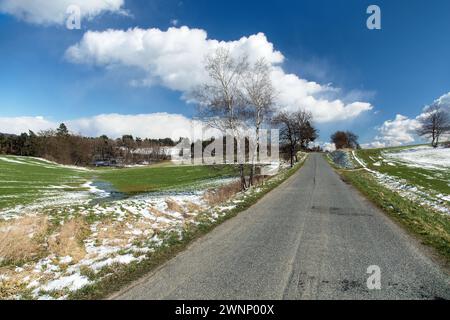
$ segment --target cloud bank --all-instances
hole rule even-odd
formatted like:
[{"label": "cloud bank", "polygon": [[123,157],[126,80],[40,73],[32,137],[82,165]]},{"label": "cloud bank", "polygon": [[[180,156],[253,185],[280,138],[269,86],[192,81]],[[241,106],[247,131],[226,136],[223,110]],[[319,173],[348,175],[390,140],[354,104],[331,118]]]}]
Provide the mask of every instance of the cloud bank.
[{"label": "cloud bank", "polygon": [[67,18],[67,8],[71,5],[77,5],[81,11],[81,19],[91,19],[106,12],[123,14],[126,12],[123,10],[124,0],[0,0],[0,12],[12,15],[19,19],[33,24],[54,25],[60,25],[64,24]]},{"label": "cloud bank", "polygon": [[340,91],[336,88],[301,79],[298,75],[286,73],[281,66],[285,59],[282,53],[274,49],[273,45],[262,32],[234,41],[221,41],[208,38],[207,31],[200,29],[191,29],[185,26],[179,28],[173,27],[165,31],[156,28],[150,29],[135,28],[126,30],[110,30],[99,32],[90,31],[86,32],[80,42],[67,49],[66,54],[67,59],[73,63],[88,64],[105,67],[120,66],[137,68],[145,72],[146,77],[134,80],[132,84],[144,86],[160,85],[169,89],[181,92],[186,99],[194,88],[207,81],[208,77],[204,68],[204,60],[205,56],[214,52],[219,47],[226,47],[233,56],[247,55],[251,62],[263,58],[271,65],[273,82],[278,93],[278,103],[281,107],[292,110],[302,108],[312,112],[316,122],[322,123],[352,119],[373,108],[370,103],[357,101],[348,104],[339,99],[332,99],[323,97]]},{"label": "cloud bank", "polygon": [[[130,115],[114,114],[105,114],[77,119],[63,121],[68,127],[71,132],[88,136],[96,137],[104,134],[111,138],[117,138],[127,134],[143,138],[171,138],[175,140],[181,137],[192,137],[192,132],[194,132],[194,137],[201,137],[202,124],[198,121],[194,121],[182,115],[165,113],[155,113],[151,114]],[[59,122],[39,116],[37,117],[0,117],[0,133],[19,134],[32,130],[36,133],[43,130],[55,129],[59,126]],[[213,130],[208,130],[205,134],[207,138],[214,134]]]},{"label": "cloud bank", "polygon": [[43,117],[39,116],[35,117],[29,117],[23,116],[25,117],[0,117],[0,132],[3,133],[16,134],[20,134],[26,132],[26,133],[30,130],[37,132],[42,130],[46,130],[52,128],[56,128],[56,124],[52,121]]}]

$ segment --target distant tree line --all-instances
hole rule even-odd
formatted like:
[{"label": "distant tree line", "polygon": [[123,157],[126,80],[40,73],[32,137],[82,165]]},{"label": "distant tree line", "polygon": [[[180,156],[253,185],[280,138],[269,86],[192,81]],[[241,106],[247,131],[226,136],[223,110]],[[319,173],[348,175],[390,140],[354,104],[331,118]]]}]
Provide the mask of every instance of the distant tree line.
[{"label": "distant tree line", "polygon": [[168,156],[166,151],[167,147],[175,146],[177,142],[173,141],[169,138],[165,139],[149,139],[135,138],[131,135],[125,135],[121,138],[116,139],[112,139],[104,135],[96,138],[90,137],[85,137],[71,133],[63,122],[56,130],[47,130],[36,133],[32,131],[18,135],[6,134],[0,134],[0,153],[12,155],[40,157],[63,164],[71,165],[84,166],[92,165],[98,162],[113,164],[130,164],[151,161],[166,160]]}]

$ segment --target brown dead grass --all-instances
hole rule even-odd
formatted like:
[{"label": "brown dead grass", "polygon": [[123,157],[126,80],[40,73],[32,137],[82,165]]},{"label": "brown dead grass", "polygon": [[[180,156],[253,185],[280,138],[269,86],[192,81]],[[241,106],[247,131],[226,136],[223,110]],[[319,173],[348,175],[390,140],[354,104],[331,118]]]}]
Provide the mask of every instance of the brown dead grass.
[{"label": "brown dead grass", "polygon": [[98,226],[98,234],[97,238],[102,244],[105,241],[111,244],[118,245],[125,245],[128,243],[129,237],[126,233],[129,229],[126,224],[126,222],[115,222],[111,223],[103,223]]},{"label": "brown dead grass", "polygon": [[148,209],[154,216],[158,217],[162,217],[166,215],[165,213],[160,211],[157,209],[153,207],[149,207]]},{"label": "brown dead grass", "polygon": [[256,186],[263,185],[265,181],[269,179],[269,177],[268,176],[258,175],[253,178],[253,182],[254,186]]},{"label": "brown dead grass", "polygon": [[49,225],[47,217],[41,216],[29,216],[10,221],[4,222],[0,224],[0,257],[3,262],[12,263],[19,263],[37,259],[46,251],[45,244],[45,240]]},{"label": "brown dead grass", "polygon": [[175,201],[171,199],[168,199],[165,201],[167,205],[169,210],[172,211],[181,213],[185,213],[186,212],[185,208],[184,208],[176,202]]},{"label": "brown dead grass", "polygon": [[202,211],[204,209],[199,205],[189,201],[188,200],[185,204],[185,205],[187,209],[190,213]]},{"label": "brown dead grass", "polygon": [[90,233],[90,229],[88,225],[84,220],[80,218],[76,218],[65,223],[60,229],[58,233],[49,238],[49,250],[53,253],[61,257],[66,256],[71,256],[74,262],[78,262],[84,258],[86,254],[83,242],[87,237]]},{"label": "brown dead grass", "polygon": [[[103,223],[98,226],[98,234],[97,238],[100,243],[106,243],[114,245],[124,246],[134,241],[144,240],[152,236],[156,231],[152,227],[150,221],[136,220],[132,220],[130,219],[125,221],[107,222]],[[142,235],[131,234],[133,230],[138,230],[142,231]]]},{"label": "brown dead grass", "polygon": [[209,190],[205,193],[204,198],[207,203],[211,206],[214,206],[225,202],[229,200],[235,195],[241,191],[241,181],[237,181],[232,183],[222,186],[218,188]]},{"label": "brown dead grass", "polygon": [[[211,206],[218,205],[228,201],[238,193],[241,191],[241,184],[240,180],[235,182],[231,183],[218,188],[207,191],[204,196],[205,201]],[[253,186],[259,186],[264,184],[269,178],[268,176],[258,175],[253,177]]]},{"label": "brown dead grass", "polygon": [[7,281],[1,280],[0,281],[0,300],[10,299],[14,299],[15,296],[20,294],[23,293],[26,288],[23,282],[11,279]]}]

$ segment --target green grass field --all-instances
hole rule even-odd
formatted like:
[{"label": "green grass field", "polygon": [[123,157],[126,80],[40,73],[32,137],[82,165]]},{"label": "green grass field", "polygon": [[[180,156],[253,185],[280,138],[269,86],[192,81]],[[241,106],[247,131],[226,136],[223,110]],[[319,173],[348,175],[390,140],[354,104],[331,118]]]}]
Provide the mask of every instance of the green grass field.
[{"label": "green grass field", "polygon": [[10,156],[0,156],[0,208],[11,207],[18,205],[25,205],[47,197],[53,196],[59,193],[69,191],[80,190],[82,184],[86,182],[89,176],[89,172],[56,165],[52,163],[38,159],[33,158]]},{"label": "green grass field", "polygon": [[1,155],[0,160],[0,209],[11,208],[20,205],[28,205],[34,203],[44,202],[50,199],[56,199],[62,196],[69,196],[71,192],[87,191],[88,187],[82,187],[86,182],[97,181],[110,183],[118,191],[129,195],[149,192],[167,190],[176,190],[198,185],[205,181],[218,178],[235,176],[237,172],[232,167],[192,166],[173,166],[169,165],[119,169],[88,169],[63,166],[40,159],[25,157]]},{"label": "green grass field", "polygon": [[215,167],[209,166],[157,166],[155,167],[148,167],[121,169],[109,169],[97,171],[97,179],[111,183],[115,189],[123,193],[132,194],[149,192],[167,190],[176,190],[193,186],[206,180],[218,178],[236,176],[237,172],[233,167],[227,166],[219,166]]},{"label": "green grass field", "polygon": [[411,166],[406,163],[394,160],[390,157],[387,156],[413,148],[411,147],[398,147],[396,148],[375,149],[361,150],[357,152],[357,156],[364,161],[368,168],[390,176],[399,178],[409,183],[409,184],[421,187],[433,193],[450,194],[450,169],[446,170],[438,170],[430,168],[417,166]]}]

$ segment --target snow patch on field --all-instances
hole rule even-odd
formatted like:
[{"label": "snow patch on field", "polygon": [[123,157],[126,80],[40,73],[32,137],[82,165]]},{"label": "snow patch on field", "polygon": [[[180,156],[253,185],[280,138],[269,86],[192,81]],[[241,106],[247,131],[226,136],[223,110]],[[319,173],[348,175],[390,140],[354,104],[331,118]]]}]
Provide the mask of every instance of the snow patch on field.
[{"label": "snow patch on field", "polygon": [[87,188],[89,193],[94,195],[100,198],[104,198],[110,196],[110,193],[95,186],[92,181],[89,181],[82,185],[83,188]]},{"label": "snow patch on field", "polygon": [[63,165],[41,158],[32,157],[10,156],[0,156],[0,161],[3,161],[15,164],[37,166],[49,169],[53,169],[58,168],[65,169],[63,168],[71,169],[77,171],[84,171],[82,172],[92,171],[92,169],[81,167],[69,165]]},{"label": "snow patch on field", "polygon": [[403,150],[399,152],[390,152],[384,153],[384,156],[389,159],[399,161],[409,166],[421,168],[433,169],[440,170],[450,170],[450,148],[434,148],[426,146],[421,146],[409,149]]},{"label": "snow patch on field", "polygon": [[[199,224],[197,217],[201,214],[212,223],[236,207],[234,203],[213,208],[209,207],[204,198],[205,190],[190,192],[165,192],[145,194],[130,198],[91,205],[82,204],[78,205],[40,208],[36,207],[36,213],[49,216],[49,218],[64,216],[68,222],[77,216],[85,216],[96,217],[97,221],[90,224],[90,234],[83,242],[84,257],[77,260],[70,255],[58,256],[52,253],[36,262],[27,263],[16,269],[12,269],[14,279],[28,288],[35,299],[65,299],[71,293],[102,279],[95,276],[105,269],[117,265],[127,265],[140,262],[152,252],[162,245],[170,234],[175,234],[181,239],[186,225],[191,224],[195,225]],[[216,179],[219,181],[210,181],[209,186],[236,180],[234,179]],[[90,182],[83,186],[89,188],[90,193],[101,193]],[[8,275],[4,274],[2,279],[7,279]]]}]

